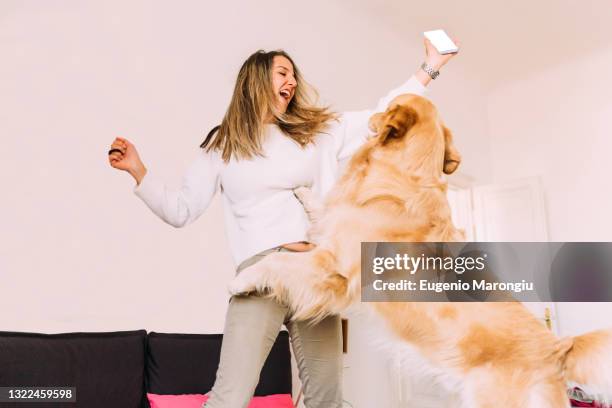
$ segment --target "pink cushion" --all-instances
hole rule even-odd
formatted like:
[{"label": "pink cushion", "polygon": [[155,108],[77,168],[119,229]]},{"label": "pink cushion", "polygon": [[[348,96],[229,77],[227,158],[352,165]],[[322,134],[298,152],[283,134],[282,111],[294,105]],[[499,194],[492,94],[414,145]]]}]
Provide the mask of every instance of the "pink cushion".
[{"label": "pink cushion", "polygon": [[[167,395],[162,395],[147,393],[147,395],[151,408],[200,408],[203,403],[207,401],[209,395],[197,394]],[[247,408],[294,408],[290,394],[276,394],[262,397],[254,397]]]}]

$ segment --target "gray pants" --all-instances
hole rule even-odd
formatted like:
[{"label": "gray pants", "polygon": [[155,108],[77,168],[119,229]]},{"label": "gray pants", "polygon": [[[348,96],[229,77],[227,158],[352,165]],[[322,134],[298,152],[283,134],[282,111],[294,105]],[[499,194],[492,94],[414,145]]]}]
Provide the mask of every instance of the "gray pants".
[{"label": "gray pants", "polygon": [[[246,408],[258,384],[260,372],[283,323],[287,326],[298,367],[300,379],[304,388],[304,403],[307,408],[340,408],[342,404],[341,388],[342,382],[342,352],[341,325],[339,316],[331,316],[314,325],[304,322],[289,322],[288,309],[271,299],[255,296],[235,296],[231,298],[226,317],[220,360],[215,383],[210,394],[210,399],[204,406],[208,408]],[[264,251],[244,261],[237,269],[237,273],[275,251],[289,251],[280,247]]]}]

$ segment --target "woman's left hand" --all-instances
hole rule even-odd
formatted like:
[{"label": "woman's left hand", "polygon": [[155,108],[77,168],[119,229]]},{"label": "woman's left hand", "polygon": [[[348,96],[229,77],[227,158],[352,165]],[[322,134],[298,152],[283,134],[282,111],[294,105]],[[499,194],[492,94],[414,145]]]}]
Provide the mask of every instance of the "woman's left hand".
[{"label": "woman's left hand", "polygon": [[[438,70],[443,66],[459,52],[447,54],[440,54],[431,42],[425,37],[424,41],[426,57],[425,58],[425,62],[430,66],[436,70]],[[456,45],[460,48],[460,45],[456,38],[451,38]]]}]

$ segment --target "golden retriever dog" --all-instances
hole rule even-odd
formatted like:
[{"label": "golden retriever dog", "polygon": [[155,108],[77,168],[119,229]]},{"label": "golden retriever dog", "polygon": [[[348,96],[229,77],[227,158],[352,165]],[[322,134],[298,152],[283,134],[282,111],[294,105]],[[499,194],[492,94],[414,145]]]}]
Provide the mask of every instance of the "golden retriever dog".
[{"label": "golden retriever dog", "polygon": [[[340,179],[320,210],[314,210],[312,237],[317,246],[309,252],[276,252],[241,272],[230,284],[230,292],[236,294],[259,291],[289,306],[295,319],[319,319],[326,315],[339,313],[360,300],[361,286],[361,242],[448,242],[464,240],[463,233],[453,226],[443,173],[451,174],[460,164],[460,155],[453,145],[451,132],[444,126],[434,105],[423,97],[406,94],[393,99],[386,112],[373,115],[369,125],[377,134],[357,151]],[[612,331],[597,331],[573,338],[558,339],[519,302],[465,303],[374,302],[367,305],[390,332],[390,341],[400,340],[407,348],[415,349],[427,362],[434,372],[442,373],[446,384],[459,393],[463,407],[518,407],[527,408],[570,407],[565,384],[571,381],[603,394],[612,390]],[[306,206],[310,199],[303,197]]]}]

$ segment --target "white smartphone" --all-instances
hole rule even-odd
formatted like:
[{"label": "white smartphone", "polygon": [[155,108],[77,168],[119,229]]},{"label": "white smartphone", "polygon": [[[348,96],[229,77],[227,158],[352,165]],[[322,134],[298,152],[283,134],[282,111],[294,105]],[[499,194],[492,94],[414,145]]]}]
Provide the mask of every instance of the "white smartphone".
[{"label": "white smartphone", "polygon": [[440,54],[445,54],[454,53],[458,52],[458,47],[449,37],[444,30],[438,29],[424,32],[424,36],[431,42]]}]

